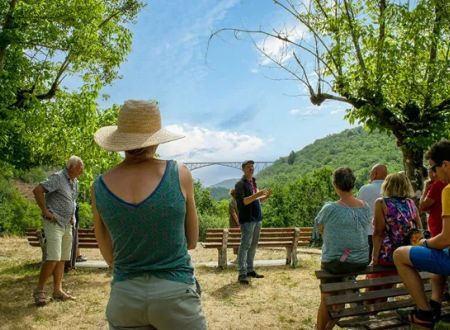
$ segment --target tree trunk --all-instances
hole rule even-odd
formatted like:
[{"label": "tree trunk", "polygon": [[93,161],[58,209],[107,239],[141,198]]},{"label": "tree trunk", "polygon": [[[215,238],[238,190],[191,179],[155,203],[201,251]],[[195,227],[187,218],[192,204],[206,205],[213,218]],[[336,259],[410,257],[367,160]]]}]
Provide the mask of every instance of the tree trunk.
[{"label": "tree trunk", "polygon": [[419,149],[411,150],[404,146],[401,147],[403,156],[403,160],[405,172],[407,176],[411,182],[415,192],[420,191],[421,193],[423,186],[424,177],[423,168],[424,168],[423,163],[423,156],[424,152],[423,149]]}]

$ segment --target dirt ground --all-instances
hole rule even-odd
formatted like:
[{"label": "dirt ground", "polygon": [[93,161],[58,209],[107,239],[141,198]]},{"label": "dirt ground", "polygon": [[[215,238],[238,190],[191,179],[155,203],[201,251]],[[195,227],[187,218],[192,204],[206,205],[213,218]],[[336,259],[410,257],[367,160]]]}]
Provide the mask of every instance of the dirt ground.
[{"label": "dirt ground", "polygon": [[[202,302],[209,329],[314,329],[315,319],[319,301],[319,282],[315,279],[314,270],[319,269],[319,256],[316,250],[307,250],[299,253],[300,265],[294,269],[287,266],[269,266],[257,268],[258,272],[263,273],[266,278],[253,280],[250,286],[242,286],[237,283],[237,272],[235,268],[220,270],[206,263],[217,262],[217,249],[204,249],[200,245],[191,253],[197,277],[202,286]],[[63,302],[51,302],[44,307],[36,308],[32,300],[32,291],[36,284],[39,271],[40,249],[30,247],[25,238],[1,237],[0,245],[0,329],[107,329],[104,311],[109,294],[111,275],[109,269],[77,269],[66,274],[64,280],[64,287],[77,297],[77,301]],[[283,259],[285,254],[284,250],[258,250],[256,259],[261,260]],[[87,249],[82,251],[91,260],[102,260],[97,249]],[[51,287],[49,284],[46,291],[50,294]],[[234,257],[229,249],[230,258]]]}]

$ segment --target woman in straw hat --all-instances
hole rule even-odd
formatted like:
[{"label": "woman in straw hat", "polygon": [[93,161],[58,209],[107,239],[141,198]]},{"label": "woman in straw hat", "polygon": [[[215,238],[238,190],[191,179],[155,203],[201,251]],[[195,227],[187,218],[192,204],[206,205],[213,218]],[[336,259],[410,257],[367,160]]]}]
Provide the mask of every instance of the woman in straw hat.
[{"label": "woman in straw hat", "polygon": [[125,151],[125,159],[118,165],[96,179],[93,185],[92,194],[95,231],[100,250],[107,263],[113,267],[113,277],[110,296],[106,311],[110,329],[136,328],[143,329],[206,329],[206,324],[196,286],[188,249],[195,249],[198,238],[198,223],[194,198],[192,176],[186,167],[171,160],[161,160],[154,157],[156,149],[159,144],[179,139],[184,137],[161,128],[160,114],[157,102],[128,100],[119,111],[118,125],[100,128],[95,134],[94,139],[99,146],[109,151]]}]

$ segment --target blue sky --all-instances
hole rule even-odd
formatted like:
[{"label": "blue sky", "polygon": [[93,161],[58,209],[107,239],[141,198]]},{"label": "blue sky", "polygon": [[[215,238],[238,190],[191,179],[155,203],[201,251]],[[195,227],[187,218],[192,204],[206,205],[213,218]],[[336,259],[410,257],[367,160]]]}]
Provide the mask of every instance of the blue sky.
[{"label": "blue sky", "polygon": [[[162,158],[174,158],[180,161],[238,161],[248,159],[271,161],[287,155],[292,150],[296,151],[318,139],[350,127],[344,119],[346,105],[335,102],[326,102],[320,107],[311,105],[302,85],[296,81],[281,79],[290,77],[285,73],[277,69],[258,52],[253,43],[262,44],[263,40],[256,35],[252,39],[243,35],[237,41],[232,33],[224,33],[213,39],[207,52],[208,39],[211,33],[221,28],[230,27],[255,29],[260,27],[265,29],[282,28],[307,38],[302,27],[297,26],[287,14],[269,0],[194,0],[152,0],[141,12],[136,23],[130,27],[133,32],[133,49],[120,70],[122,78],[102,91],[110,96],[105,105],[121,104],[127,99],[155,99],[159,101],[164,126],[187,135],[185,139],[160,146],[158,150]],[[207,186],[225,179],[240,177],[240,171],[216,166],[193,171],[194,178],[199,179]],[[279,43],[268,41],[263,45],[270,54],[277,57],[283,48]]]}]

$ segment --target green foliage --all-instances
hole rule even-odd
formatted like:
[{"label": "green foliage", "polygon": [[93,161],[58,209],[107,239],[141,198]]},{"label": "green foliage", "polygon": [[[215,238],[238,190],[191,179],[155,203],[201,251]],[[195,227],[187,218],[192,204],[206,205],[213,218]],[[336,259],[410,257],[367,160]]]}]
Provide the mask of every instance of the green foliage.
[{"label": "green foliage", "polygon": [[46,179],[47,175],[47,172],[41,167],[35,167],[25,171],[21,171],[21,173],[18,177],[25,182],[36,185]]},{"label": "green foliage", "polygon": [[360,127],[346,130],[340,133],[331,135],[316,141],[297,152],[294,164],[290,166],[281,158],[275,162],[272,166],[265,169],[258,174],[259,184],[264,186],[269,182],[290,182],[317,169],[327,166],[333,169],[343,166],[348,166],[353,170],[357,179],[356,184],[358,188],[367,182],[369,172],[372,166],[377,163],[382,163],[387,165],[390,172],[398,171],[403,169],[401,152],[396,145],[395,138],[388,134],[376,132],[369,133]]},{"label": "green foliage", "polygon": [[287,159],[287,163],[290,165],[293,165],[295,161],[296,155],[297,154],[293,151],[292,150]]},{"label": "green foliage", "polygon": [[331,180],[332,169],[326,167],[321,169],[300,177],[296,180],[274,181],[269,185],[272,190],[272,196],[263,203],[263,212],[264,216],[263,221],[265,227],[292,227],[313,226],[314,219],[320,209],[326,201],[336,200],[337,196],[334,191]]},{"label": "green foliage", "polygon": [[0,234],[8,233],[9,234],[22,235],[25,233],[25,229],[30,228],[36,228],[41,225],[40,210],[35,204],[28,201],[18,192],[8,179],[1,175],[0,176]]},{"label": "green foliage", "polygon": [[216,215],[206,214],[199,214],[199,240],[203,242],[206,236],[206,229],[211,228],[227,228],[228,226],[228,220],[222,217],[217,217]]},{"label": "green foliage", "polygon": [[89,203],[85,202],[79,202],[78,205],[79,211],[78,209],[78,214],[79,228],[93,228],[93,218],[91,206]]},{"label": "green foliage", "polygon": [[[94,146],[92,135],[98,127],[115,122],[118,108],[98,109],[97,102],[101,89],[118,77],[118,69],[131,49],[131,34],[129,27],[142,7],[142,2],[138,0],[93,0],[79,1],[41,0],[37,1],[4,1],[0,6],[0,153],[3,161],[22,171],[40,165],[62,168],[70,155],[78,155],[85,161],[86,171],[80,181],[83,200],[88,200],[89,188],[94,177],[117,162],[120,158],[117,154],[105,152]],[[64,79],[69,80],[70,89],[63,85]]]},{"label": "green foliage", "polygon": [[194,183],[194,196],[196,204],[199,221],[199,235],[201,242],[205,237],[207,228],[226,228],[228,225],[228,201],[225,200],[218,202],[213,199],[210,192],[205,188],[202,187],[201,183],[198,181]]}]

